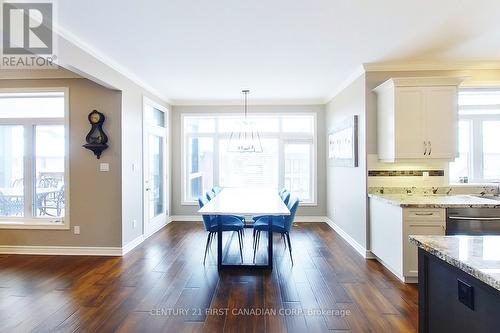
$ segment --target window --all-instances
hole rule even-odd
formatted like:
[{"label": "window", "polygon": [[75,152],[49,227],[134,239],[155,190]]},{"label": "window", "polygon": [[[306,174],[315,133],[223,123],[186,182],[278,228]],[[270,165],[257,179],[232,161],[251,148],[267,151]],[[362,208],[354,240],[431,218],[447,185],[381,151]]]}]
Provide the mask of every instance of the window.
[{"label": "window", "polygon": [[195,204],[197,198],[215,185],[226,187],[252,187],[278,189],[284,186],[295,194],[306,204],[315,204],[315,166],[316,140],[315,133],[316,123],[314,114],[272,115],[254,115],[249,117],[259,131],[263,153],[248,153],[230,152],[228,148],[230,133],[237,127],[241,116],[224,114],[211,116],[197,115],[182,115],[183,143],[183,184],[182,203],[187,204]]},{"label": "window", "polygon": [[9,92],[0,91],[0,226],[4,227],[29,226],[66,227],[65,218],[67,214],[67,195],[68,191],[67,172],[68,161],[66,151],[66,94],[64,90],[38,91]]},{"label": "window", "polygon": [[459,182],[465,178],[470,182],[485,182],[500,181],[500,131],[500,89],[462,89],[459,93],[459,128],[458,133],[459,149],[459,156],[454,162],[450,163],[450,182]]}]

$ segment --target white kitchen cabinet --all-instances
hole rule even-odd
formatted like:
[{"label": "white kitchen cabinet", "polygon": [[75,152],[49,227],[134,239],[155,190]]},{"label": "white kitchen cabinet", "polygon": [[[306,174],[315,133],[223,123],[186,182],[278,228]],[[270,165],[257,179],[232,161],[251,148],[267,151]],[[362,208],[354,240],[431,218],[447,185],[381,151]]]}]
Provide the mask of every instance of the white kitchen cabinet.
[{"label": "white kitchen cabinet", "polygon": [[394,78],[388,80],[373,90],[377,95],[377,126],[378,154],[380,160],[390,162],[420,159],[439,159],[452,160],[457,156],[458,98],[458,85],[464,80],[461,78]]},{"label": "white kitchen cabinet", "polygon": [[370,199],[370,249],[377,259],[400,279],[405,282],[410,283],[416,283],[418,275],[418,263],[417,248],[413,245],[409,243],[409,235],[445,235],[446,215],[444,208],[404,208],[376,199]]},{"label": "white kitchen cabinet", "polygon": [[418,278],[418,254],[417,247],[410,243],[408,239],[410,235],[445,235],[446,219],[445,209],[429,209],[421,208],[417,209],[405,208],[403,212],[403,274],[405,282],[412,282]]}]

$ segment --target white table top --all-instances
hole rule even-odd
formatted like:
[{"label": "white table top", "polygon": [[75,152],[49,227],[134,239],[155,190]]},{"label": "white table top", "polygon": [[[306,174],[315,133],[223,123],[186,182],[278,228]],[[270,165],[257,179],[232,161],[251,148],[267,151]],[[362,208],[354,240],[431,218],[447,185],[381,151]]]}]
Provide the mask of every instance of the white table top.
[{"label": "white table top", "polygon": [[272,190],[253,189],[243,188],[224,188],[219,194],[202,208],[197,211],[203,215],[271,215],[275,216],[280,215],[290,215],[290,211],[284,203],[276,191]]}]

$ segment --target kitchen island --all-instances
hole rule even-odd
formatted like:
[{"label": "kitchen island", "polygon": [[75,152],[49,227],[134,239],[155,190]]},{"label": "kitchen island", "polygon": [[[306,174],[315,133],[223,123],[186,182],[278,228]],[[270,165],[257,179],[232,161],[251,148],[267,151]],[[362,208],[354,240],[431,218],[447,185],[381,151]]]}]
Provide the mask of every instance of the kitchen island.
[{"label": "kitchen island", "polygon": [[419,332],[498,332],[500,325],[500,236],[409,236],[410,242],[418,247],[419,282]]}]

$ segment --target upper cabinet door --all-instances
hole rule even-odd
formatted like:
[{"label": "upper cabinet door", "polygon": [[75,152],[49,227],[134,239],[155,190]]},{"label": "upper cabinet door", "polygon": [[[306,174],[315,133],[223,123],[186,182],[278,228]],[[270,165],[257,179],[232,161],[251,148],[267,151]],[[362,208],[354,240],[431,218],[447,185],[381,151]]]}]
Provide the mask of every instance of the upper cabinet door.
[{"label": "upper cabinet door", "polygon": [[418,159],[423,158],[426,150],[424,145],[427,145],[424,134],[425,124],[425,116],[424,112],[425,102],[425,97],[424,90],[419,87],[397,87],[395,97],[396,108],[395,121],[395,148],[396,158],[405,159]]},{"label": "upper cabinet door", "polygon": [[388,162],[428,159],[454,160],[457,152],[457,141],[458,113],[457,107],[458,95],[458,86],[464,78],[455,78],[437,77],[425,78],[391,78],[373,90],[377,95],[377,114],[378,122],[377,131],[379,159]]},{"label": "upper cabinet door", "polygon": [[457,130],[458,124],[457,87],[451,86],[433,87],[426,88],[425,99],[425,120],[426,137],[429,147],[428,157],[439,159],[454,159],[457,154]]}]

